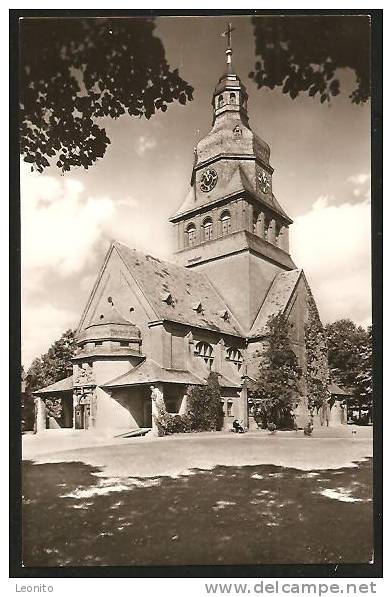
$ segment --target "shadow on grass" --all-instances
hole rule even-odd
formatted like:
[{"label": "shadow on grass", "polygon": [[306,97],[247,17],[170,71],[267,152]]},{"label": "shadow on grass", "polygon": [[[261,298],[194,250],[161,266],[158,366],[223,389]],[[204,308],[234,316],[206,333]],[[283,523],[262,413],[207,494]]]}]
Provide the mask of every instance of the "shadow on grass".
[{"label": "shadow on grass", "polygon": [[79,462],[46,464],[23,463],[23,558],[25,566],[142,565],[310,563],[368,563],[372,553],[372,461],[368,460],[358,463],[358,467],[308,472],[269,465],[230,467],[219,466],[210,471],[194,469],[190,475],[177,478],[162,477],[151,479],[105,479],[96,475],[101,470]]}]

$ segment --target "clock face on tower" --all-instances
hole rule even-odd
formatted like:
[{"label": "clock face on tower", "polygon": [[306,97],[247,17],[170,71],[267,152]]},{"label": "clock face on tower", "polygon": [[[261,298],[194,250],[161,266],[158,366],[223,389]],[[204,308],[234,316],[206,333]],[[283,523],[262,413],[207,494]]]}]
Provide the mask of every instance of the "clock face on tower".
[{"label": "clock face on tower", "polygon": [[218,175],[215,170],[211,169],[206,169],[202,175],[200,183],[200,187],[203,192],[207,192],[211,190],[215,187],[216,184],[218,179]]},{"label": "clock face on tower", "polygon": [[270,184],[267,176],[265,172],[264,171],[260,171],[257,177],[260,189],[261,189],[262,193],[266,194],[270,188]]}]

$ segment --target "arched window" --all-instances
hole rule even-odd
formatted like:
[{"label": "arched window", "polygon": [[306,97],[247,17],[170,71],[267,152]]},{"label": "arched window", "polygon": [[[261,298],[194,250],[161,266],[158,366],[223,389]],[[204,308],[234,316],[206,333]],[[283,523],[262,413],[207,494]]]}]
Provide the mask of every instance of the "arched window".
[{"label": "arched window", "polygon": [[224,102],[223,94],[222,96],[221,94],[218,98],[218,108],[222,107]]},{"label": "arched window", "polygon": [[187,247],[191,247],[195,246],[196,242],[196,226],[192,223],[187,226],[185,236],[185,243]]},{"label": "arched window", "polygon": [[275,239],[276,245],[280,246],[279,245],[280,243],[279,241],[282,227],[280,223],[276,222],[275,233]]},{"label": "arched window", "polygon": [[214,358],[213,355],[213,349],[211,345],[205,342],[198,342],[195,347],[195,355],[202,358],[209,367],[211,369]]},{"label": "arched window", "polygon": [[238,370],[240,369],[243,363],[243,358],[242,354],[240,350],[236,348],[228,348],[227,350],[227,354],[226,359],[231,362],[235,364],[237,366]]},{"label": "arched window", "polygon": [[235,105],[236,101],[236,94],[233,92],[231,92],[229,97],[230,99],[230,103],[231,105]]},{"label": "arched window", "polygon": [[229,234],[231,231],[231,217],[230,212],[226,210],[222,213],[220,218],[221,224],[221,230],[222,236],[225,235]]},{"label": "arched window", "polygon": [[233,401],[229,400],[228,402],[227,400],[227,416],[232,416],[232,413]]},{"label": "arched window", "polygon": [[270,218],[265,218],[264,227],[264,238],[267,242],[268,240],[268,232],[271,222]]},{"label": "arched window", "polygon": [[258,228],[259,212],[254,209],[253,212],[253,233],[256,234],[258,233]]},{"label": "arched window", "polygon": [[206,241],[211,240],[213,237],[213,224],[212,219],[209,217],[204,220],[203,225],[202,232],[203,230],[203,240]]}]

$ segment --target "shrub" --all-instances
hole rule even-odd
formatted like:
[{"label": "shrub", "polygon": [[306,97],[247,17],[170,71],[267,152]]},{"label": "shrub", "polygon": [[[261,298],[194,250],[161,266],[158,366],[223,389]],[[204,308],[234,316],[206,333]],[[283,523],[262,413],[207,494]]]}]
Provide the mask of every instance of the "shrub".
[{"label": "shrub", "polygon": [[267,428],[270,432],[272,434],[276,433],[277,427],[274,423],[270,422],[268,423],[267,424]]},{"label": "shrub", "polygon": [[218,374],[211,372],[207,381],[207,385],[203,386],[190,386],[188,390],[188,415],[190,422],[192,431],[208,431],[217,430],[221,425],[223,412],[222,411],[220,387],[218,380]]},{"label": "shrub", "polygon": [[188,410],[187,414],[181,415],[172,415],[167,412],[163,401],[157,401],[157,414],[154,418],[158,429],[158,435],[162,436],[177,433],[181,433],[193,431],[212,431],[220,428],[223,417],[220,389],[217,373],[210,373],[206,386],[190,386],[188,389]]}]

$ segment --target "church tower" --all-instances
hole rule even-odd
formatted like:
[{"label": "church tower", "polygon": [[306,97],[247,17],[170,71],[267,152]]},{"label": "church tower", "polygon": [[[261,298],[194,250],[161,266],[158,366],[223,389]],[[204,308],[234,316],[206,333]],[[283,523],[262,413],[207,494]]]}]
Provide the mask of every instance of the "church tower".
[{"label": "church tower", "polygon": [[247,103],[248,96],[245,87],[235,72],[232,64],[231,25],[227,31],[226,69],[215,88],[212,99],[213,113],[213,128],[196,146],[189,193],[179,210],[170,220],[175,228],[176,260],[183,266],[203,270],[235,315],[246,333],[251,327],[276,274],[283,270],[287,271],[296,268],[289,254],[289,227],[292,221],[279,204],[273,193],[273,169],[270,163],[270,149],[266,142],[256,135],[249,126]]}]

